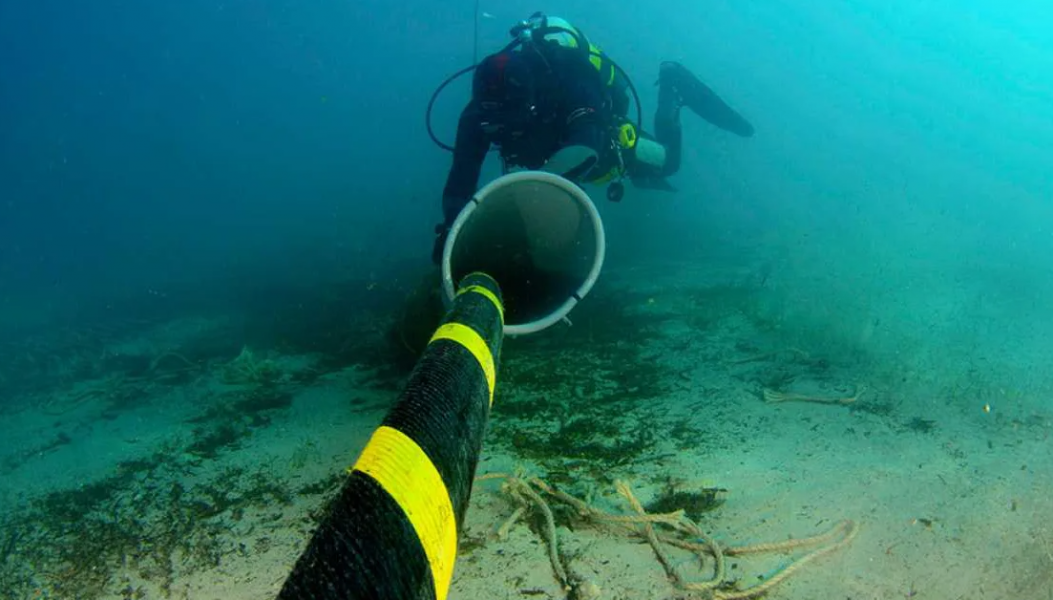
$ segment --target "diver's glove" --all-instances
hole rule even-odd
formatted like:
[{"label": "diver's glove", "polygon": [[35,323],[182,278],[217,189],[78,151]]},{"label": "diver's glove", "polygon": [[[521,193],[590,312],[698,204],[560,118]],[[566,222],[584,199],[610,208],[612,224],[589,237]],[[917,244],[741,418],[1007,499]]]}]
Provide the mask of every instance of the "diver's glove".
[{"label": "diver's glove", "polygon": [[436,236],[432,251],[432,263],[439,266],[441,263],[445,245],[449,232],[449,228],[444,222],[436,225],[434,230]]}]

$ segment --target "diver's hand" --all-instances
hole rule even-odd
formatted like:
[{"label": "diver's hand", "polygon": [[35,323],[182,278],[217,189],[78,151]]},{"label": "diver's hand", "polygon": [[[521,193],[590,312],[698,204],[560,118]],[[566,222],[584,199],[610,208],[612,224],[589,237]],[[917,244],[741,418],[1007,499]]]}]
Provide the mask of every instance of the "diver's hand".
[{"label": "diver's hand", "polygon": [[440,223],[435,226],[435,232],[436,236],[432,251],[432,261],[436,266],[441,264],[445,244],[449,233],[449,229],[445,223]]}]

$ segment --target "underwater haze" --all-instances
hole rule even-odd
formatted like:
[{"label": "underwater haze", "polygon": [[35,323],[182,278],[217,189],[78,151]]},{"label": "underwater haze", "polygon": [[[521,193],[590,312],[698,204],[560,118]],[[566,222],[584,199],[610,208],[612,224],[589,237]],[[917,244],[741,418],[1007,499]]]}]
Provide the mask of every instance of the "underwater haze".
[{"label": "underwater haze", "polygon": [[[17,311],[64,305],[106,289],[129,295],[207,280],[221,286],[236,274],[266,272],[269,277],[327,277],[335,271],[377,269],[391,260],[426,257],[449,157],[430,143],[423,128],[423,109],[436,84],[474,58],[472,7],[337,1],[315,5],[194,1],[183,3],[7,3],[2,7],[3,209],[0,263],[7,304]],[[614,231],[630,230],[611,242],[613,253],[681,255],[734,228],[735,236],[778,241],[798,267],[822,275],[837,272],[838,300],[854,303],[919,277],[945,276],[948,286],[991,282],[989,293],[1037,301],[1049,284],[1050,163],[1050,43],[1043,4],[848,2],[822,6],[780,2],[628,5],[614,12],[601,4],[570,1],[550,8],[580,25],[630,73],[641,92],[649,125],[659,60],[681,59],[754,123],[759,133],[747,143],[721,135],[699,119],[686,119],[685,167],[673,183],[690,192],[674,198],[633,193],[622,207],[603,207]],[[481,53],[506,43],[508,26],[537,8],[527,3],[483,4],[477,39]],[[437,105],[436,128],[449,142],[466,89],[453,86]]]},{"label": "underwater haze", "polygon": [[[831,544],[778,576],[781,558],[712,584],[700,597],[855,598],[1053,598],[1053,367],[1053,4],[1031,0],[598,2],[324,0],[10,1],[0,5],[0,415],[0,598],[251,597],[272,596],[305,544],[314,518],[401,390],[415,357],[405,316],[426,277],[451,155],[428,139],[424,110],[443,79],[509,43],[509,28],[538,9],[576,24],[626,71],[640,93],[645,127],[652,128],[660,61],[685,64],[757,129],[750,139],[733,136],[683,110],[684,155],[673,193],[634,189],[612,204],[601,187],[587,186],[606,228],[607,258],[599,282],[567,325],[504,344],[505,387],[495,403],[481,470],[525,470],[619,514],[615,481],[630,481],[651,512],[677,510],[681,485],[716,502],[694,516],[727,547],[790,538]],[[517,516],[549,511],[481,485],[473,498],[450,598],[564,597],[571,584],[540,547],[558,535],[514,523]],[[693,591],[646,553],[559,522],[569,572],[591,573],[601,597],[665,598]],[[471,79],[464,76],[438,96],[432,118],[439,139],[452,144]],[[702,565],[722,566],[722,553],[696,548]],[[501,174],[492,158],[480,184]]]}]

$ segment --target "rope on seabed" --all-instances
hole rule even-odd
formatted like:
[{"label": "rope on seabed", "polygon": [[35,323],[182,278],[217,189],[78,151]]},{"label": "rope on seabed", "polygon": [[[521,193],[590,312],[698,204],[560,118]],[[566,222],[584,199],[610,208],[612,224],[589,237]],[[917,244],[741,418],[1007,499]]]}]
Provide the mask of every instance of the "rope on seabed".
[{"label": "rope on seabed", "polygon": [[[679,510],[670,513],[648,514],[624,481],[615,481],[616,490],[635,512],[630,515],[608,513],[594,507],[582,500],[550,486],[538,478],[502,473],[493,473],[479,476],[476,481],[503,479],[502,490],[519,505],[498,530],[498,539],[504,539],[513,525],[532,508],[540,510],[545,519],[545,535],[551,563],[557,578],[565,591],[572,589],[579,581],[568,573],[559,556],[557,535],[553,513],[542,494],[572,507],[582,517],[625,529],[632,535],[641,536],[649,543],[671,582],[678,590],[700,595],[708,600],[751,600],[769,592],[807,564],[848,545],[858,532],[858,526],[851,520],[843,520],[824,533],[812,537],[776,542],[724,547],[705,536],[700,527]],[[726,557],[789,551],[815,547],[812,551],[796,559],[757,585],[741,589],[734,589],[735,582],[726,580]],[[663,544],[687,550],[702,558],[709,557],[714,560],[714,572],[711,579],[699,581],[687,581],[677,572],[663,549]],[[673,529],[674,533],[658,532],[655,527],[658,523]]]}]

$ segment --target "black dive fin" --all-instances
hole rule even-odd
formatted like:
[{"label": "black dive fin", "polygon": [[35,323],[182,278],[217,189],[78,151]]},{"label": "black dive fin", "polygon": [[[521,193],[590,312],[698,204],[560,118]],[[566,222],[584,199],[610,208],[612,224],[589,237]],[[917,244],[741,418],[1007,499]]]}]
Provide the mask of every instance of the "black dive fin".
[{"label": "black dive fin", "polygon": [[699,116],[717,127],[744,137],[751,137],[754,133],[754,128],[747,120],[728,105],[712,90],[686,68],[676,62],[669,61],[661,63],[660,84],[670,84],[677,92],[683,105],[689,108]]}]

